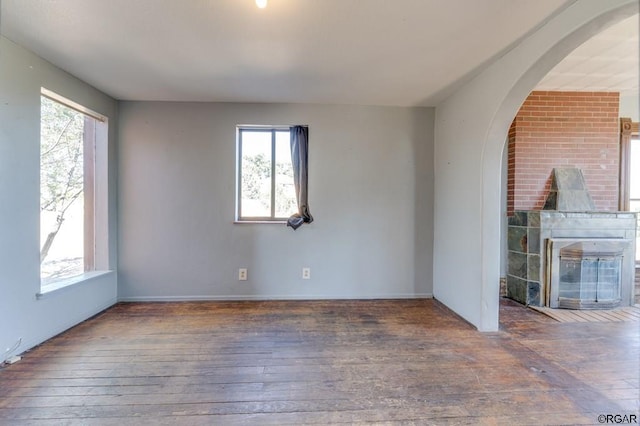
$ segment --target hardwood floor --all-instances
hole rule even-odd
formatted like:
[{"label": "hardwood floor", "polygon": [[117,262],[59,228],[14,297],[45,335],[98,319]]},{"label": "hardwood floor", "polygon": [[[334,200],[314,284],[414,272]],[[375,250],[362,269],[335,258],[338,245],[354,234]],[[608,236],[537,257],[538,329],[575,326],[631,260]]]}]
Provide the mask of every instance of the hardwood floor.
[{"label": "hardwood floor", "polygon": [[501,304],[501,332],[482,334],[434,300],[373,301],[135,303],[117,305],[25,354],[22,362],[0,369],[0,424],[93,425],[256,425],[367,423],[396,424],[599,424],[598,415],[639,415],[640,332],[638,323],[626,322],[563,324],[505,299]]}]

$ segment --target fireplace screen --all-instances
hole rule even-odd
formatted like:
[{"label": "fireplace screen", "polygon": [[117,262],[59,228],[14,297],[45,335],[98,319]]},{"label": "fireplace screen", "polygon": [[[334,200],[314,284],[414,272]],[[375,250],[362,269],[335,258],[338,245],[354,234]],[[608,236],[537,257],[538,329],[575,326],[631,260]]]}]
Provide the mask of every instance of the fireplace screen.
[{"label": "fireplace screen", "polygon": [[593,257],[569,256],[563,255],[561,250],[560,260],[559,289],[559,307],[574,309],[616,307],[620,302],[621,267],[622,261],[622,256]]},{"label": "fireplace screen", "polygon": [[630,241],[625,239],[549,239],[547,251],[547,281],[548,289],[546,305],[553,308],[580,309],[610,309],[622,305],[625,276],[625,266],[626,256]]}]

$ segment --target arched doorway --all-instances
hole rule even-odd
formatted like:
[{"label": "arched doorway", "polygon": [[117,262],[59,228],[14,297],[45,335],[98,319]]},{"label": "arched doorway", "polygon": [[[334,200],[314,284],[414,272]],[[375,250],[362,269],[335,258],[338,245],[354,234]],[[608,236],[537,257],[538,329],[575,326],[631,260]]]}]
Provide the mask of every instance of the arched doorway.
[{"label": "arched doorway", "polygon": [[[560,61],[583,42],[614,23],[638,13],[637,1],[622,0],[605,2],[575,2],[550,20],[436,108],[435,156],[436,180],[435,189],[434,296],[482,331],[496,331],[498,327],[500,260],[500,212],[501,164],[505,138],[511,122],[523,101],[539,81]],[[464,269],[460,266],[464,258]],[[464,211],[465,215],[454,212]]]}]

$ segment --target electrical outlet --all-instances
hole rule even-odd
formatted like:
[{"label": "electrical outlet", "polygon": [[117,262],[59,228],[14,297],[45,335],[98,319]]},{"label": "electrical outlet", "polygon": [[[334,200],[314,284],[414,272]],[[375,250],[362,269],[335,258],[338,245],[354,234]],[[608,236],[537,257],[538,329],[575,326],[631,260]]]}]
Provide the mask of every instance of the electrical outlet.
[{"label": "electrical outlet", "polygon": [[248,272],[247,268],[240,268],[238,271],[238,280],[241,281],[246,281],[248,276]]},{"label": "electrical outlet", "polygon": [[302,279],[311,279],[311,271],[309,267],[303,267],[302,270]]}]

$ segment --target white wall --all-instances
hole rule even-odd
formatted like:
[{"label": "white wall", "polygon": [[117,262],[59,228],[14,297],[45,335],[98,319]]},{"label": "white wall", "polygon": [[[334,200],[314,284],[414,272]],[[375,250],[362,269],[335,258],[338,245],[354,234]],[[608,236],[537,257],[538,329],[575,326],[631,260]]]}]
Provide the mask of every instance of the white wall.
[{"label": "white wall", "polygon": [[436,108],[435,128],[435,171],[434,296],[484,332],[498,330],[498,307],[500,251],[500,203],[501,159],[508,128],[518,109],[528,94],[548,71],[581,43],[610,25],[638,12],[638,2],[634,0],[585,0],[571,4],[544,24]]},{"label": "white wall", "polygon": [[[0,206],[0,325],[0,362],[4,359],[5,350],[22,338],[22,345],[17,349],[19,353],[57,334],[113,304],[116,300],[117,283],[115,272],[54,293],[38,300],[35,295],[40,291],[39,237],[40,90],[42,86],[54,91],[110,118],[110,158],[115,165],[115,142],[117,114],[117,105],[115,101],[8,40],[0,36],[0,192],[2,199]],[[110,169],[110,216],[109,254],[111,266],[116,268],[115,195],[115,173]]]},{"label": "white wall", "polygon": [[619,113],[620,117],[624,117],[629,118],[634,122],[638,122],[640,114],[639,111],[640,107],[639,103],[640,103],[639,97],[636,93],[636,95],[620,95],[620,106]]},{"label": "white wall", "polygon": [[[119,161],[119,296],[121,300],[340,298],[423,297],[432,294],[432,263],[433,109],[277,104],[242,104],[125,102],[120,105]],[[309,180],[310,210],[316,221],[295,231],[282,225],[266,224],[233,224],[235,200],[235,132],[237,124],[309,124],[310,162]],[[237,270],[240,266],[248,268],[248,282],[237,281]],[[312,280],[301,280],[302,266],[311,267]]]}]

